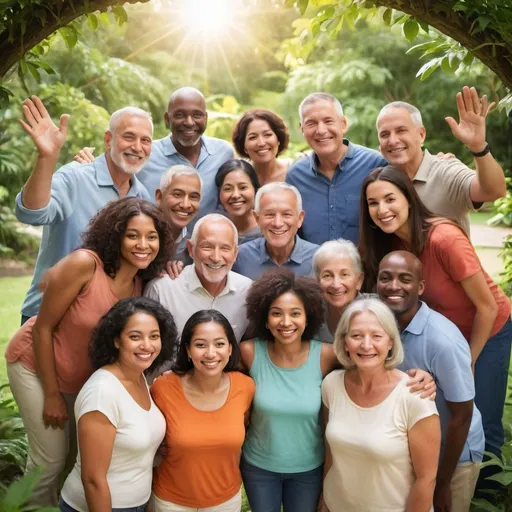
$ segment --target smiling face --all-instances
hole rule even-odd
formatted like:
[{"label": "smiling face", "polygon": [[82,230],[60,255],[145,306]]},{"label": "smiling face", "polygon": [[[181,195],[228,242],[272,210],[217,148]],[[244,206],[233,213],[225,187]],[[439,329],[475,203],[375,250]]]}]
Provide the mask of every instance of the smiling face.
[{"label": "smiling face", "polygon": [[180,231],[196,216],[198,211],[201,197],[201,184],[199,178],[194,175],[175,175],[163,193],[159,188],[156,192],[156,200],[158,205],[170,221],[173,227]]},{"label": "smiling face", "polygon": [[207,116],[205,100],[199,94],[192,92],[179,94],[169,106],[167,111],[164,115],[165,122],[171,129],[173,142],[184,147],[192,147],[199,144],[201,135],[204,133],[207,125]]},{"label": "smiling face", "polygon": [[346,117],[338,115],[334,104],[327,100],[320,100],[313,103],[305,105],[302,110],[302,116],[301,129],[307,143],[320,158],[337,158],[339,154],[343,152],[343,139],[348,127]]},{"label": "smiling face", "polygon": [[362,286],[363,278],[363,273],[355,271],[351,259],[347,257],[340,256],[338,257],[332,257],[320,263],[319,284],[326,302],[338,310],[342,311],[354,300]]},{"label": "smiling face", "polygon": [[117,361],[120,366],[141,372],[149,368],[161,351],[161,342],[159,325],[155,317],[146,313],[139,312],[132,315],[128,320],[119,337],[114,340],[114,344],[118,351],[118,357]]},{"label": "smiling face", "polygon": [[387,356],[392,348],[392,341],[374,314],[368,311],[364,311],[354,315],[351,319],[349,329],[345,339],[345,348],[350,358],[359,370],[368,370],[383,367]]},{"label": "smiling face", "polygon": [[279,141],[277,136],[272,129],[267,121],[260,119],[256,119],[248,124],[244,145],[245,150],[250,159],[257,164],[264,164],[270,162],[276,158],[279,148]]},{"label": "smiling face", "polygon": [[249,177],[245,172],[240,169],[231,172],[226,175],[222,184],[219,195],[220,202],[230,217],[241,217],[250,215],[254,206],[255,190]]},{"label": "smiling face", "polygon": [[121,244],[121,258],[129,264],[134,266],[138,269],[144,269],[148,267],[158,254],[159,250],[159,236],[154,224],[153,219],[147,215],[141,214],[129,219]]},{"label": "smiling face", "polygon": [[297,199],[293,191],[284,189],[275,189],[263,194],[260,199],[260,212],[255,214],[256,219],[266,240],[267,244],[278,249],[286,248],[293,249],[296,234],[302,224],[304,216],[304,211],[297,212]]},{"label": "smiling face", "polygon": [[301,299],[291,291],[283,294],[276,298],[270,305],[267,321],[267,327],[270,331],[276,343],[289,344],[301,341],[306,325],[307,318],[305,308]]},{"label": "smiling face", "polygon": [[379,116],[377,127],[380,149],[383,156],[390,164],[401,170],[406,171],[410,169],[414,172],[416,172],[423,158],[423,152],[422,147],[426,134],[424,126],[416,126],[413,121],[409,112],[404,108],[391,108],[385,111]]},{"label": "smiling face", "polygon": [[194,246],[188,240],[188,246],[190,255],[194,261],[195,269],[200,280],[210,283],[221,283],[227,276],[233,265],[238,253],[238,249],[232,226],[226,221],[207,221],[199,226],[196,242]]},{"label": "smiling face", "polygon": [[399,316],[412,311],[415,313],[418,308],[419,297],[423,292],[425,283],[421,278],[421,264],[413,254],[400,252],[389,253],[380,263],[377,284],[377,291],[381,300],[386,303],[395,315]]},{"label": "smiling face", "polygon": [[205,376],[214,376],[220,374],[224,369],[228,363],[232,352],[232,348],[229,342],[223,326],[213,321],[198,324],[195,328],[189,346],[187,346],[187,354],[191,359],[194,366],[194,370]]},{"label": "smiling face", "polygon": [[366,190],[366,196],[369,214],[375,225],[387,234],[395,234],[403,239],[407,239],[409,230],[408,226],[409,212],[410,208],[407,199],[397,186],[387,181],[379,180],[369,184]]},{"label": "smiling face", "polygon": [[151,152],[152,138],[152,127],[150,121],[145,117],[126,114],[120,120],[113,134],[109,131],[105,132],[104,140],[106,148],[106,154],[107,162],[114,165],[123,172],[131,175],[135,174],[141,170],[145,164]]}]

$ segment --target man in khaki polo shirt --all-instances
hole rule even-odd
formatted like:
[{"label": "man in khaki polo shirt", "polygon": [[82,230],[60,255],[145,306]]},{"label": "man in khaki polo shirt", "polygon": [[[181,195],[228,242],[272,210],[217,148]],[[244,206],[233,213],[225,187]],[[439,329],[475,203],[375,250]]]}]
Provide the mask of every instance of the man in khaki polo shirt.
[{"label": "man in khaki polo shirt", "polygon": [[233,328],[237,341],[241,340],[248,326],[245,303],[246,294],[252,282],[251,279],[231,271],[234,262],[238,253],[238,234],[235,226],[227,217],[217,214],[209,214],[200,219],[195,225],[191,237],[187,242],[189,254],[194,261],[193,265],[186,266],[176,279],[171,279],[167,274],[149,282],[144,291],[144,296],[161,303],[173,316],[180,335],[186,322],[193,313],[205,309],[215,309],[221,312],[228,320]]},{"label": "man in khaki polo shirt", "polygon": [[422,149],[426,134],[420,111],[415,107],[405,102],[393,102],[382,108],[377,119],[377,128],[381,153],[388,162],[409,176],[422,201],[434,214],[456,220],[469,235],[469,211],[479,209],[485,201],[493,201],[506,194],[506,184],[503,170],[494,158],[486,141],[486,130],[485,121],[488,111],[494,104],[489,105],[486,94],[480,100],[475,88],[464,87],[456,96],[459,118],[458,124],[452,117],[445,118],[454,136],[463,143],[475,158],[476,172],[457,159],[442,159]]}]

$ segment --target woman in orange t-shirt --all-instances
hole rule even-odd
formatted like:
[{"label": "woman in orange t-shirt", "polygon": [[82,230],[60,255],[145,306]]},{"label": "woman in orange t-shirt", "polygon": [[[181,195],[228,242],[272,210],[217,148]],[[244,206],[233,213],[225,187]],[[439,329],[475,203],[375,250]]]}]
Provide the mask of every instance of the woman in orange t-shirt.
[{"label": "woman in orange t-shirt", "polygon": [[131,197],[111,202],[96,214],[83,236],[83,246],[58,262],[47,274],[42,304],[38,315],[30,319],[15,333],[6,350],[7,370],[10,385],[26,430],[30,447],[27,460],[27,470],[43,465],[41,477],[32,494],[31,504],[42,506],[56,506],[59,477],[65,466],[66,457],[76,455],[76,434],[73,408],[77,394],[94,370],[87,355],[90,335],[102,316],[122,298],[141,295],[143,279],[151,279],[160,273],[169,258],[172,247],[172,236],[169,225],[158,208],[147,201]]},{"label": "woman in orange t-shirt", "polygon": [[450,220],[436,217],[423,205],[407,175],[391,166],[376,169],[363,181],[361,197],[360,252],[365,265],[366,283],[367,288],[372,288],[376,281],[379,263],[383,256],[393,249],[405,249],[415,254],[423,264],[423,277],[425,281],[425,291],[422,298],[426,303],[456,324],[469,342],[475,379],[476,396],[475,403],[482,414],[487,450],[499,455],[504,441],[504,432],[501,420],[504,408],[512,338],[512,324],[510,318],[510,300],[484,270],[468,237],[459,225]]},{"label": "woman in orange t-shirt", "polygon": [[165,437],[166,453],[161,464],[156,468],[153,481],[153,501],[155,512],[170,512],[201,509],[206,512],[215,507],[215,512],[239,512],[241,507],[241,474],[239,468],[241,448],[244,440],[250,407],[255,390],[253,379],[237,371],[240,359],[240,352],[232,327],[224,316],[216,310],[201,310],[192,315],[184,326],[178,355],[172,371],[158,378],[151,388],[153,399],[164,415],[167,424]]}]

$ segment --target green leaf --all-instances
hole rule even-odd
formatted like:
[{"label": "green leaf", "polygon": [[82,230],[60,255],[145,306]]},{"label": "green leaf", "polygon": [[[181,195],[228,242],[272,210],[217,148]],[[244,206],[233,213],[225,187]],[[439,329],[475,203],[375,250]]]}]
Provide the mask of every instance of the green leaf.
[{"label": "green leaf", "polygon": [[92,30],[96,30],[98,27],[99,22],[97,16],[94,14],[89,14],[88,17],[88,23],[90,27]]},{"label": "green leaf", "polygon": [[418,34],[419,30],[419,26],[417,22],[413,19],[409,18],[405,23],[403,27],[403,32],[408,41],[412,43],[416,38]]},{"label": "green leaf", "polygon": [[128,18],[128,16],[126,10],[121,6],[114,6],[112,10],[113,13],[119,26],[120,26],[127,22]]},{"label": "green leaf", "polygon": [[485,29],[491,21],[492,20],[484,16],[480,16],[479,18],[478,16],[478,23],[482,31],[485,30]]},{"label": "green leaf", "polygon": [[385,24],[389,26],[391,23],[393,9],[387,8],[384,12],[382,16],[382,18]]},{"label": "green leaf", "polygon": [[13,482],[8,489],[2,501],[2,505],[8,509],[11,508],[15,509],[20,508],[30,499],[32,492],[40,477],[41,472],[41,468],[39,467],[27,473],[19,480]]},{"label": "green leaf", "polygon": [[439,67],[441,58],[434,58],[428,62],[423,65],[418,72],[417,71],[416,77],[420,77],[420,80],[423,81],[427,79],[434,71],[436,69]]},{"label": "green leaf", "polygon": [[505,486],[511,485],[512,481],[512,472],[510,471],[504,471],[499,473],[492,476],[486,478],[486,480],[490,480],[499,482],[500,483]]},{"label": "green leaf", "polygon": [[56,72],[48,62],[44,61],[41,61],[38,63],[40,68],[45,69],[43,70],[47,72],[46,73],[55,75],[56,73]]},{"label": "green leaf", "polygon": [[301,15],[304,15],[306,10],[308,6],[309,0],[297,0],[298,8],[299,6],[299,11]]},{"label": "green leaf", "polygon": [[107,13],[103,12],[98,16],[99,20],[99,21],[103,26],[107,26],[110,25],[110,19]]},{"label": "green leaf", "polygon": [[70,26],[64,26],[57,30],[63,39],[68,49],[72,49],[77,43],[78,38],[76,30]]},{"label": "green leaf", "polygon": [[38,70],[38,66],[31,62],[27,62],[27,66],[29,71],[37,82],[40,83],[41,79],[41,78],[40,74]]}]

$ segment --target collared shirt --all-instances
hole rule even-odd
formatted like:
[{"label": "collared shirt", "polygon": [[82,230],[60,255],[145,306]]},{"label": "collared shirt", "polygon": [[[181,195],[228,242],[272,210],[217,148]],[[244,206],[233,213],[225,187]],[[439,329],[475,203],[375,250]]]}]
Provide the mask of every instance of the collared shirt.
[{"label": "collared shirt", "polygon": [[296,234],[295,241],[295,245],[289,258],[283,265],[277,265],[272,259],[267,250],[266,243],[266,239],[262,237],[246,243],[240,246],[238,255],[233,270],[254,280],[258,278],[264,271],[273,268],[280,267],[290,270],[300,276],[309,276],[312,271],[312,259],[314,254],[318,248],[318,246],[302,239]]},{"label": "collared shirt", "polygon": [[454,220],[460,224],[466,233],[470,233],[469,211],[479,210],[483,203],[473,203],[471,199],[470,190],[471,183],[476,176],[476,172],[468,167],[459,160],[455,158],[444,160],[432,155],[425,149],[423,159],[413,180],[414,186],[421,200],[433,214]]},{"label": "collared shirt", "polygon": [[228,320],[233,328],[237,341],[241,340],[248,326],[245,302],[245,298],[252,281],[245,277],[231,271],[228,274],[225,288],[214,298],[202,285],[197,275],[194,264],[185,267],[179,276],[173,280],[167,275],[154,279],[145,287],[144,296],[157,301],[170,311],[173,317],[180,335],[187,320],[197,311],[207,309],[214,309],[220,311]]},{"label": "collared shirt", "polygon": [[[199,173],[203,182],[199,213],[189,225],[189,229],[191,232],[196,221],[205,215],[216,211],[218,199],[217,188],[215,184],[215,178],[218,168],[225,162],[233,158],[233,149],[226,141],[202,135],[201,140],[201,149],[198,161],[195,167]],[[147,189],[154,201],[155,193],[159,186],[162,175],[173,165],[185,165],[194,167],[190,161],[178,152],[169,136],[162,139],[153,141],[151,154],[143,169],[137,175],[139,179]]]},{"label": "collared shirt", "polygon": [[[40,247],[33,278],[22,307],[22,314],[30,317],[37,314],[40,306],[42,295],[37,286],[42,280],[45,272],[65,256],[81,245],[81,235],[86,229],[89,222],[94,215],[109,202],[120,198],[119,192],[113,182],[103,153],[91,164],[78,165],[73,162],[62,167],[52,176],[51,197],[47,205],[40,209],[32,210],[23,206],[23,190],[16,196],[15,213],[19,221],[31,225],[44,225]],[[131,185],[127,195],[151,200],[147,190],[134,175],[131,179]]]},{"label": "collared shirt", "polygon": [[[459,329],[447,318],[431,309],[423,301],[419,310],[406,328],[402,331],[401,336],[405,358],[399,369],[421,368],[433,374],[437,387],[435,402],[440,416],[442,439],[441,454],[445,448],[447,426],[450,418],[450,414],[446,401],[455,402],[464,402],[475,399],[474,379],[471,368],[471,356],[469,346]],[[481,415],[475,404],[469,433],[459,460],[459,464],[466,462],[482,462],[485,443]]]},{"label": "collared shirt", "polygon": [[175,241],[174,254],[171,258],[171,261],[174,260],[182,261],[186,265],[193,263],[188,252],[187,243],[187,235],[188,231],[186,225],[182,230],[182,231],[178,237]]},{"label": "collared shirt", "polygon": [[346,153],[339,163],[331,180],[319,171],[317,158],[314,152],[296,162],[288,172],[286,178],[286,182],[297,187],[302,196],[305,217],[300,233],[305,240],[319,245],[326,241],[341,238],[347,239],[357,244],[359,236],[359,222],[360,194],[362,182],[373,169],[388,164],[377,151],[352,143],[345,139],[344,144],[348,146]]}]

